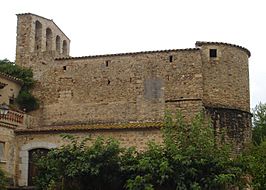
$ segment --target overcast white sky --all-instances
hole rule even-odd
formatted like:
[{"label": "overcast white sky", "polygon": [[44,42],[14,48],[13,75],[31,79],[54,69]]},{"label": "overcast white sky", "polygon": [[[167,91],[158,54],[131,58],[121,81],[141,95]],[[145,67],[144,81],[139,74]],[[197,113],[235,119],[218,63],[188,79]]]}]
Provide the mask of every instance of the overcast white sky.
[{"label": "overcast white sky", "polygon": [[71,56],[80,56],[141,51],[172,49],[193,48],[196,41],[214,41],[231,43],[243,46],[251,51],[250,68],[251,107],[253,107],[260,101],[266,103],[266,67],[265,58],[266,50],[265,46],[266,42],[266,0],[213,0],[74,0],[7,0],[1,2],[0,11],[0,59],[8,58],[11,62],[15,60],[16,25],[16,13],[33,13],[53,20],[64,32],[71,40],[71,48],[70,52]]}]

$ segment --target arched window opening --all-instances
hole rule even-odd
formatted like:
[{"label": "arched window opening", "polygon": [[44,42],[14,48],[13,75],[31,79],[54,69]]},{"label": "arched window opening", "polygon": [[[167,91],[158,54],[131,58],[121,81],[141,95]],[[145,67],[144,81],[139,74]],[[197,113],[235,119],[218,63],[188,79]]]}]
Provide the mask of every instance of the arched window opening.
[{"label": "arched window opening", "polygon": [[33,149],[29,151],[29,155],[28,170],[28,185],[31,186],[35,185],[34,183],[34,179],[38,174],[38,169],[36,165],[36,161],[43,156],[46,156],[49,151],[49,149],[43,148],[35,148],[37,149]]},{"label": "arched window opening", "polygon": [[57,35],[56,38],[56,51],[59,53],[61,53],[60,49],[61,47],[61,43],[60,45],[61,41],[60,36]]},{"label": "arched window opening", "polygon": [[47,28],[46,31],[46,49],[47,51],[52,50],[52,30],[49,28]]},{"label": "arched window opening", "polygon": [[42,24],[38,21],[36,21],[35,26],[35,49],[36,51],[41,50],[42,42]]},{"label": "arched window opening", "polygon": [[67,55],[67,49],[68,51],[67,42],[65,39],[63,42],[63,54],[66,55]]}]

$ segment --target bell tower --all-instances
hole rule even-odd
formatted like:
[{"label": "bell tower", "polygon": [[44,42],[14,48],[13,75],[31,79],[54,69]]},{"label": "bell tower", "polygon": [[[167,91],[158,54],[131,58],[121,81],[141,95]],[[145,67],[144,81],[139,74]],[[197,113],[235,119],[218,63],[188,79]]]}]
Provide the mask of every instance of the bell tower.
[{"label": "bell tower", "polygon": [[65,57],[69,56],[70,44],[70,40],[52,20],[36,15],[29,13],[24,14],[18,14],[17,27],[17,33],[16,56],[16,63],[21,66],[26,67],[31,67],[35,65],[37,60],[49,58],[48,59],[59,57]]}]

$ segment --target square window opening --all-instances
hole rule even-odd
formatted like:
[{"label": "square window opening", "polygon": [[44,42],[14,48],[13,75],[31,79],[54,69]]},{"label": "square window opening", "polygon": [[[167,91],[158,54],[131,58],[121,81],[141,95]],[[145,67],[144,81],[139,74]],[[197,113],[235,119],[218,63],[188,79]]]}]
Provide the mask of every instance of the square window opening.
[{"label": "square window opening", "polygon": [[216,58],[217,56],[217,49],[210,49],[209,54],[210,58]]}]

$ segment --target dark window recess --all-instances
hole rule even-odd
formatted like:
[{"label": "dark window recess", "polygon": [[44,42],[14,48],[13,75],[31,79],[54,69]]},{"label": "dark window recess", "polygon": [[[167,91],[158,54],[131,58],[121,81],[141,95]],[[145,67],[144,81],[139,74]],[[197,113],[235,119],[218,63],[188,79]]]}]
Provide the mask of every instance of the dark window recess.
[{"label": "dark window recess", "polygon": [[173,56],[171,56],[173,55],[169,56],[169,62],[173,62]]},{"label": "dark window recess", "polygon": [[209,52],[210,58],[216,58],[217,56],[217,49],[210,49]]},{"label": "dark window recess", "polygon": [[108,60],[106,62],[105,60],[106,67],[108,67],[110,62],[112,61]]},{"label": "dark window recess", "polygon": [[9,104],[13,104],[12,105],[15,103],[15,99],[12,97],[13,98],[9,98]]},{"label": "dark window recess", "polygon": [[109,85],[111,81],[109,79],[107,84]]},{"label": "dark window recess", "polygon": [[65,66],[63,66],[63,70],[66,70],[68,68]]}]

